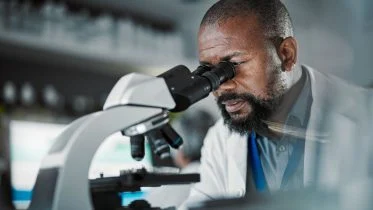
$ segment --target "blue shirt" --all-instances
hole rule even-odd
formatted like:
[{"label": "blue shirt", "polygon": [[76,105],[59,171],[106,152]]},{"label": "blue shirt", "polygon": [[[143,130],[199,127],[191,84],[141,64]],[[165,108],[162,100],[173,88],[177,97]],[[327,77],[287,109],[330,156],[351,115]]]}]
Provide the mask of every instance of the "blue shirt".
[{"label": "blue shirt", "polygon": [[[297,137],[285,134],[281,139],[272,139],[261,136],[257,138],[257,144],[264,173],[269,191],[298,189],[303,187],[304,151],[304,146],[300,147],[301,148],[295,146],[297,141],[305,141],[303,137]],[[301,92],[298,98],[289,113],[284,126],[294,126],[306,130],[308,122],[310,107],[312,101],[311,86],[309,76],[307,71],[303,70],[302,73],[306,78]],[[285,171],[290,161],[296,161],[298,164],[295,172],[288,177],[284,177]],[[302,150],[299,160],[290,160],[290,158],[296,147]],[[287,180],[285,185],[281,186],[283,179]]]}]

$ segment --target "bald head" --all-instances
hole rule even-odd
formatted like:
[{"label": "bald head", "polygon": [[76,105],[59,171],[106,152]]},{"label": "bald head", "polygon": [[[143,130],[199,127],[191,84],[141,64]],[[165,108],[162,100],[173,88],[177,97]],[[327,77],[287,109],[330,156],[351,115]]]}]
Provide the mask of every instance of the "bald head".
[{"label": "bald head", "polygon": [[265,34],[263,34],[269,38],[273,38],[278,37],[284,38],[288,37],[293,36],[293,24],[287,9],[284,5],[280,0],[220,0],[211,7],[206,13],[202,20],[201,25],[202,26],[217,24],[224,22],[229,19],[235,17],[248,17],[252,15],[255,15],[259,22]]}]

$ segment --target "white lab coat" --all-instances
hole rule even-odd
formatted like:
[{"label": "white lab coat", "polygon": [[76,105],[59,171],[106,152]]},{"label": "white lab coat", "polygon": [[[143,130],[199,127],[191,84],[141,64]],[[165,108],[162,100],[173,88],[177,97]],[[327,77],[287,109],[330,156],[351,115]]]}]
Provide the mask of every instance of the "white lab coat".
[{"label": "white lab coat", "polygon": [[[313,100],[306,138],[304,160],[304,185],[320,184],[325,187],[337,187],[357,177],[362,178],[373,172],[368,169],[369,161],[373,161],[373,137],[373,93],[369,90],[348,84],[338,78],[318,72],[304,65],[310,76]],[[218,197],[242,197],[245,193],[247,158],[247,137],[230,132],[220,119],[209,131],[206,137],[202,153],[200,173],[201,173],[201,181],[192,188],[190,196],[181,208],[185,208],[185,204]],[[316,171],[315,161],[318,156],[322,159]],[[316,139],[329,143],[317,143],[314,139],[314,134],[320,135]],[[255,190],[253,183],[249,183],[249,190]],[[317,145],[322,145],[319,150]]]}]

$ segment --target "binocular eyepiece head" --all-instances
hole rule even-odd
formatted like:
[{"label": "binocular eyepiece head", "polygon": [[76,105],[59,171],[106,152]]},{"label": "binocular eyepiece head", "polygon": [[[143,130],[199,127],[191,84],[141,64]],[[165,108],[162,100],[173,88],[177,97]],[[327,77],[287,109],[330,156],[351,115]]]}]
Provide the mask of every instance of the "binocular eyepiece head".
[{"label": "binocular eyepiece head", "polygon": [[226,61],[222,61],[224,62],[220,62],[217,66],[211,67],[204,65],[199,66],[192,74],[204,77],[208,79],[210,83],[211,87],[211,91],[217,90],[220,85],[228,80],[232,79],[235,75],[235,67],[233,63]]},{"label": "binocular eyepiece head", "polygon": [[177,66],[162,74],[157,77],[162,77],[165,81],[176,104],[176,105],[171,111],[176,112],[185,111],[188,107],[209,95],[209,93],[219,88],[221,84],[231,79],[235,76],[235,68],[234,64],[230,62],[224,61],[212,67],[203,65],[198,67],[195,71],[191,72],[188,68],[182,65]]},{"label": "binocular eyepiece head", "polygon": [[[176,104],[176,107],[169,111],[183,111],[191,105],[208,96],[210,92],[218,89],[221,84],[231,79],[235,76],[235,67],[233,63],[225,61],[211,67],[202,65],[192,72],[186,67],[182,65],[177,66],[158,76],[163,78],[165,81]],[[153,152],[162,159],[170,156],[170,146],[177,149],[183,143],[182,139],[170,125],[166,123],[158,128],[156,128],[149,130],[145,133],[137,135],[131,135],[130,141],[131,145],[131,155],[136,160],[142,160],[145,154],[144,143],[146,136],[150,145],[151,145]]]}]

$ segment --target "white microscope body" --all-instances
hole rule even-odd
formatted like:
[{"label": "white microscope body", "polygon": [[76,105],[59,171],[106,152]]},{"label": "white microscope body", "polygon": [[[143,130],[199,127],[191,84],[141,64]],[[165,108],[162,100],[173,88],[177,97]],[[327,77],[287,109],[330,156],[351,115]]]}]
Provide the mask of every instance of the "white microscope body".
[{"label": "white microscope body", "polygon": [[[163,78],[154,77],[137,74],[130,74],[120,79],[109,95],[102,111],[90,114],[80,118],[70,124],[56,140],[56,144],[52,148],[47,156],[43,159],[34,190],[34,198],[29,209],[42,210],[78,210],[93,209],[88,178],[89,168],[96,151],[107,136],[136,124],[156,118],[165,114],[165,110],[174,109],[175,103]],[[153,126],[156,127],[162,125],[168,121],[163,121]],[[146,132],[145,127],[144,130],[138,132]]]},{"label": "white microscope body", "polygon": [[[220,84],[234,77],[235,72],[233,64],[228,62],[223,62],[214,67],[200,66],[192,73],[184,65],[177,66],[158,77],[148,76],[134,73],[125,76],[120,79],[109,94],[102,111],[83,116],[72,123],[58,136],[55,143],[41,163],[33,194],[30,210],[89,210],[93,209],[88,175],[91,162],[97,150],[107,136],[119,131],[124,131],[124,135],[131,136],[141,135],[165,125],[168,123],[168,110],[177,111],[184,110],[194,103],[205,97],[212,91],[218,88]],[[178,138],[176,142],[168,142],[172,147],[177,147],[183,142]]]}]

